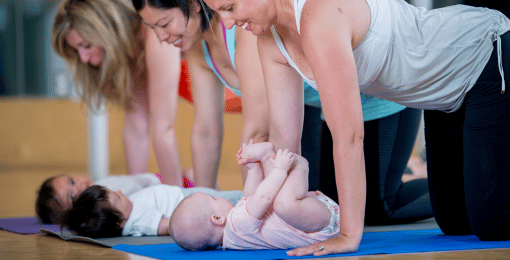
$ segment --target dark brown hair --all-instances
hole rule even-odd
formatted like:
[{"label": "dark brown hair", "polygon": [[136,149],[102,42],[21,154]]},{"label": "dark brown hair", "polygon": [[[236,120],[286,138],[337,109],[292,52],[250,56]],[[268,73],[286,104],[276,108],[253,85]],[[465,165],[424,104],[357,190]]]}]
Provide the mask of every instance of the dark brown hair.
[{"label": "dark brown hair", "polygon": [[52,224],[60,224],[63,207],[60,203],[55,196],[55,190],[52,184],[53,180],[64,175],[60,174],[49,178],[44,181],[37,193],[36,204],[36,213],[38,217],[43,223]]},{"label": "dark brown hair", "polygon": [[73,202],[71,208],[65,211],[62,217],[62,227],[68,228],[70,230],[75,232],[79,235],[94,238],[122,236],[122,225],[124,218],[121,212],[113,207],[108,201],[107,191],[103,186],[93,185],[82,192]]},{"label": "dark brown hair", "polygon": [[133,5],[138,12],[147,5],[159,9],[163,10],[167,10],[173,8],[179,8],[188,19],[192,10],[193,1],[197,1],[201,7],[200,13],[201,23],[202,32],[208,29],[210,24],[210,21],[214,14],[214,11],[201,0],[132,0]]}]

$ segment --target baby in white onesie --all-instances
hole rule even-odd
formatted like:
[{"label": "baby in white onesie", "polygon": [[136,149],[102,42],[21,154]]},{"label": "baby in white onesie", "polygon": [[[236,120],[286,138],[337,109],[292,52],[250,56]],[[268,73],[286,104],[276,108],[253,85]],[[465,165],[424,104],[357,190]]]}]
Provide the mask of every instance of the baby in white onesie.
[{"label": "baby in white onesie", "polygon": [[74,201],[71,208],[64,215],[62,225],[82,236],[97,238],[102,237],[154,235],[168,235],[168,230],[169,220],[174,210],[181,200],[195,192],[204,192],[213,196],[219,196],[227,199],[235,204],[242,196],[242,191],[218,191],[204,187],[186,189],[174,186],[161,184],[149,187],[135,193],[127,197],[119,190],[114,192],[102,186],[96,185],[90,187],[83,191]]}]

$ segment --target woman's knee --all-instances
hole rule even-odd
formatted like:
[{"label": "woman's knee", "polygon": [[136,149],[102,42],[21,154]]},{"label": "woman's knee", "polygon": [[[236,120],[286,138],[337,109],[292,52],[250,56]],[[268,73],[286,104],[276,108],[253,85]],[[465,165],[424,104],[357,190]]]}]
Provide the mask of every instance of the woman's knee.
[{"label": "woman's knee", "polygon": [[473,217],[470,219],[473,232],[480,240],[485,241],[510,240],[510,209],[496,212],[490,211],[486,211],[485,215],[477,218],[476,219]]},{"label": "woman's knee", "polygon": [[468,222],[467,224],[465,221],[450,221],[453,219],[449,218],[443,218],[436,216],[435,217],[436,221],[438,225],[442,232],[446,235],[455,236],[470,235],[473,233],[472,232]]}]

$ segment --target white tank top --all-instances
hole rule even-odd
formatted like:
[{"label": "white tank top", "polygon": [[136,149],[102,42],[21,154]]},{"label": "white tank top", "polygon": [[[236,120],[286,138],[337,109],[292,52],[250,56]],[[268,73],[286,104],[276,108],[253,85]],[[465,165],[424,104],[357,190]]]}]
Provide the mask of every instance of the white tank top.
[{"label": "white tank top", "polygon": [[[498,11],[459,5],[430,10],[415,7],[402,0],[366,0],[370,8],[371,20],[369,29],[363,40],[353,51],[355,59],[360,89],[362,93],[379,98],[389,100],[410,107],[451,112],[457,110],[462,104],[464,96],[476,82],[490,57],[493,50],[493,42],[498,39],[499,55],[501,42],[499,36],[510,30],[510,20]],[[296,22],[299,33],[301,12],[306,0],[294,1]],[[499,73],[503,74],[501,65]],[[307,82],[311,81],[304,77]]]},{"label": "white tank top", "polygon": [[[360,95],[362,106],[363,113],[363,117],[364,121],[369,121],[379,119],[396,113],[406,108],[405,107],[390,101],[380,99],[369,96],[365,94],[361,93]],[[285,47],[274,26],[272,26],[271,30],[276,43],[282,54],[287,60],[290,66],[296,70],[301,76],[306,83],[305,84],[304,95],[305,93],[305,104],[310,105],[310,102],[307,103],[311,96],[315,97],[319,99],[319,95],[317,88],[316,82],[306,77],[300,70],[293,61],[290,56]],[[320,100],[319,101],[316,107],[321,107]],[[321,111],[321,119],[325,120],[323,115]],[[313,96],[309,94],[313,92]]]}]

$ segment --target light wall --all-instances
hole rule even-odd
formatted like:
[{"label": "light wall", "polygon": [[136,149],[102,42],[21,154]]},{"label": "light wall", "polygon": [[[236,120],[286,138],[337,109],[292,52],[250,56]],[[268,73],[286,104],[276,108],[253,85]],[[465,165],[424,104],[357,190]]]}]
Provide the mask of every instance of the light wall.
[{"label": "light wall", "polygon": [[[35,216],[34,204],[37,190],[45,179],[56,174],[62,174],[87,175],[87,110],[77,102],[65,99],[27,98],[0,98],[0,218],[5,217]],[[218,182],[222,190],[242,189],[242,181],[240,167],[236,164],[235,155],[238,150],[242,124],[242,114],[225,114],[224,118],[225,126],[225,132],[218,178]],[[109,150],[110,174],[116,175],[125,173],[124,152],[122,142],[122,131],[124,114],[120,108],[110,108],[109,113]],[[178,104],[178,111],[176,127],[181,164],[183,168],[191,166],[190,137],[191,127],[193,120],[193,106],[181,99]],[[157,172],[157,164],[151,148],[148,172]]]}]

